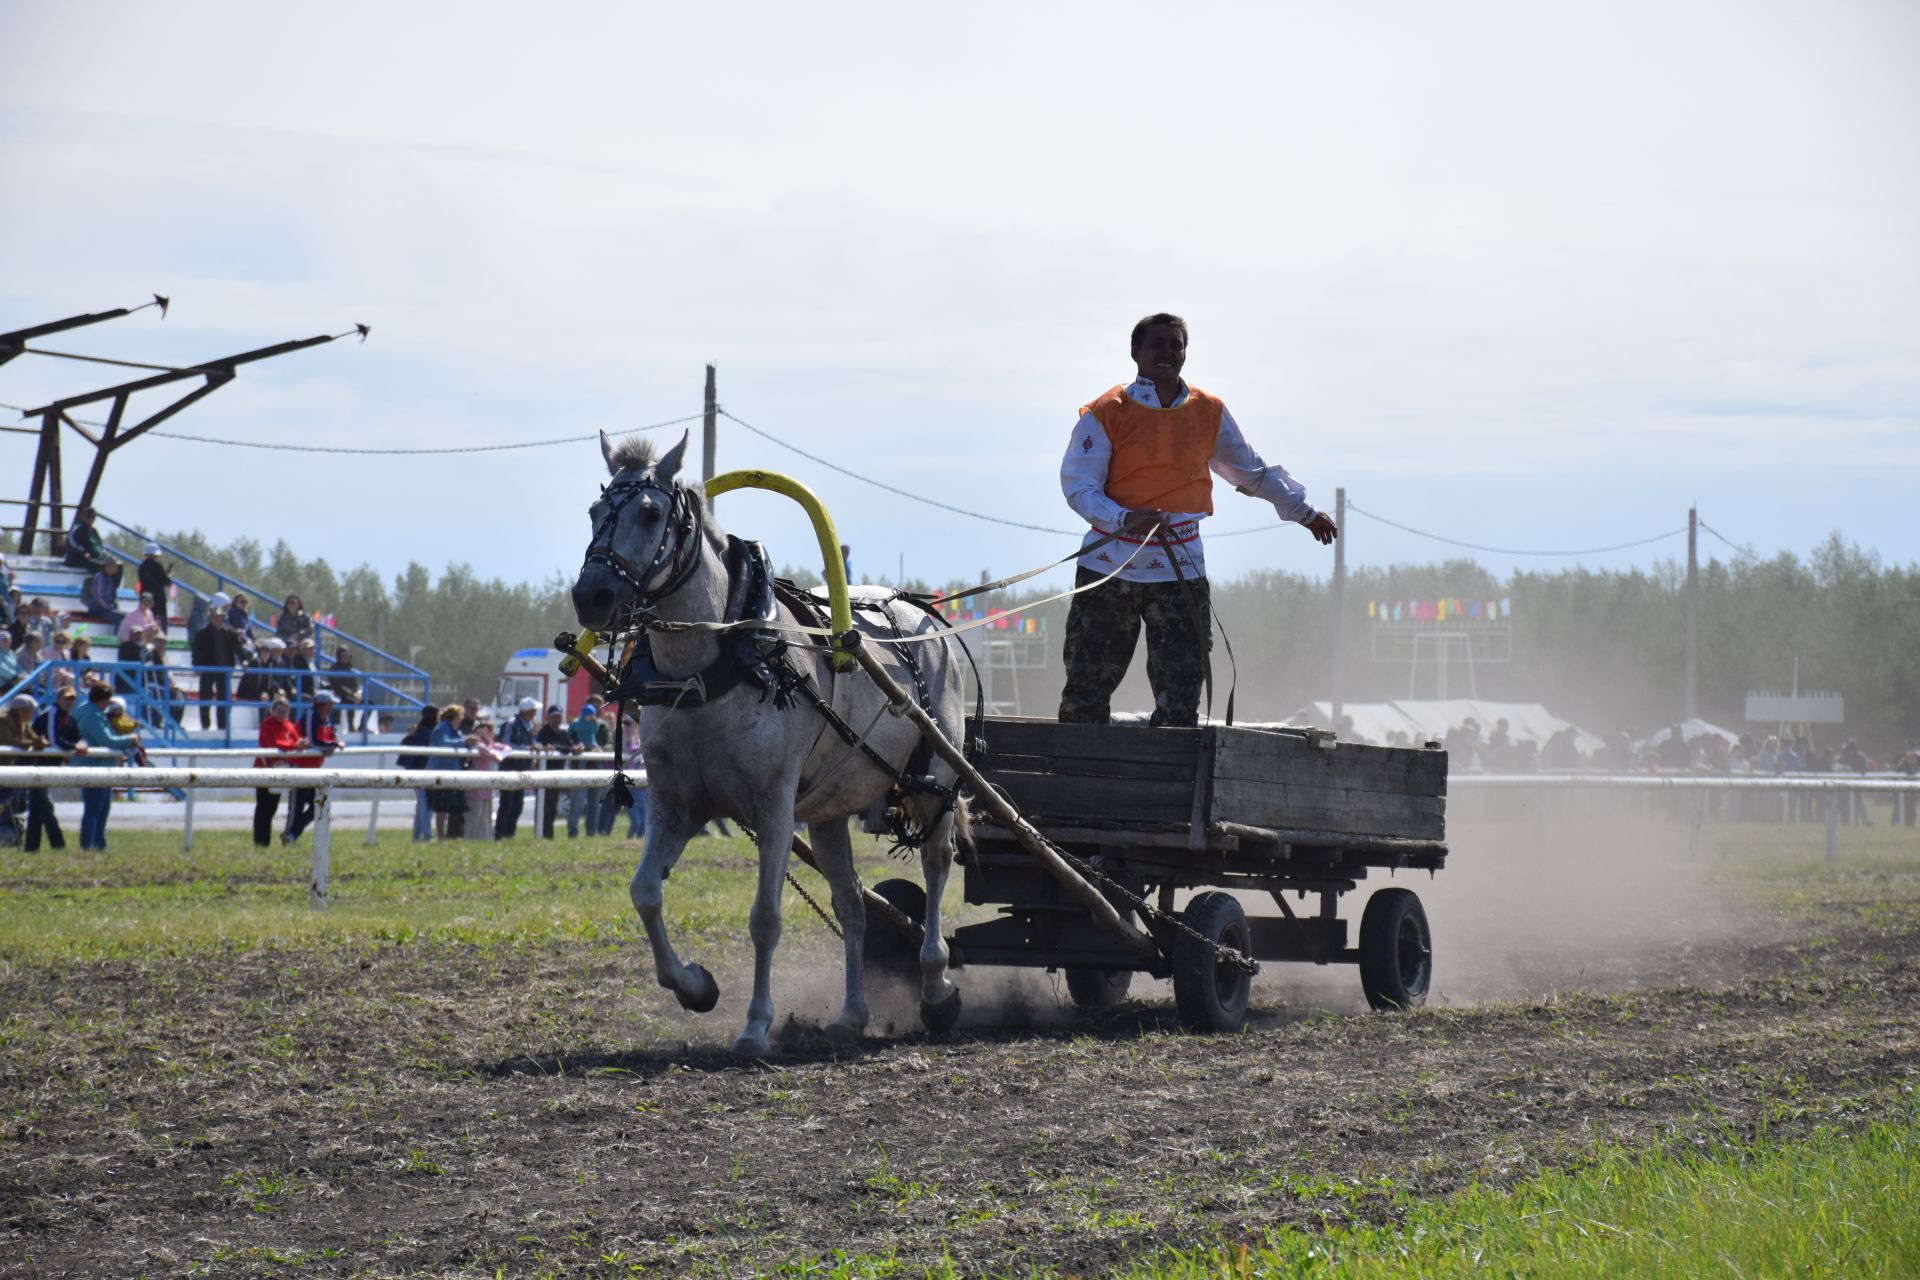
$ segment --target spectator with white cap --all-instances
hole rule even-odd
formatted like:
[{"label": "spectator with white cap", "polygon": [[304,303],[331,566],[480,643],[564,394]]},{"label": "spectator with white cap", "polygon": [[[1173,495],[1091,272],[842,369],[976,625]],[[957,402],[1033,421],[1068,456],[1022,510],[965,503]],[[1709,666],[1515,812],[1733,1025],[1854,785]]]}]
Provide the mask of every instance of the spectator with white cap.
[{"label": "spectator with white cap", "polygon": [[148,541],[143,550],[143,559],[137,569],[137,577],[140,591],[151,597],[162,635],[168,630],[168,617],[172,586],[171,567],[160,560],[162,549],[158,543]]},{"label": "spectator with white cap", "polygon": [[[510,769],[530,769],[533,763],[531,754],[537,745],[537,729],[535,721],[540,709],[540,703],[530,696],[519,700],[515,717],[508,723],[502,736],[504,744],[513,754],[505,760],[504,767]],[[500,792],[494,831],[495,840],[511,839],[515,834],[525,801],[525,789],[511,789]]]}]

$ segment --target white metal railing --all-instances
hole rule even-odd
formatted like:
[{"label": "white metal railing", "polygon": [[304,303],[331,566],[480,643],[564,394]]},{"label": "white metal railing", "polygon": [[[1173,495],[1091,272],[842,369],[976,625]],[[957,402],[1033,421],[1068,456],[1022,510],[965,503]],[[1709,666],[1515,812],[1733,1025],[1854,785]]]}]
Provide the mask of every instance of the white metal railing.
[{"label": "white metal railing", "polygon": [[1692,793],[1699,799],[1690,816],[1695,840],[1707,819],[1705,798],[1714,793],[1779,795],[1781,802],[1781,822],[1792,822],[1794,796],[1821,797],[1826,839],[1826,857],[1830,862],[1837,858],[1837,832],[1844,797],[1849,823],[1864,817],[1861,801],[1870,796],[1892,797],[1896,821],[1920,806],[1920,776],[1883,772],[1867,774],[1822,774],[1736,775],[1675,774],[1612,775],[1575,773],[1543,773],[1510,775],[1465,773],[1449,776],[1449,792],[1485,789],[1491,791],[1580,790],[1653,793]]},{"label": "white metal railing", "polygon": [[[310,789],[316,793],[310,893],[317,902],[327,899],[330,870],[332,827],[331,792],[337,789],[400,790],[523,790],[552,791],[610,787],[615,776],[613,770],[555,769],[524,771],[354,770],[289,767],[234,769],[161,768],[116,765],[108,766],[0,766],[0,790],[20,788],[178,788],[191,795],[197,789]],[[636,788],[646,786],[645,770],[636,768],[627,775]],[[372,843],[373,829],[370,822],[368,843]]]},{"label": "white metal railing", "polygon": [[[316,792],[311,893],[316,900],[326,899],[332,836],[331,793],[335,790],[517,790],[558,791],[612,786],[612,769],[548,768],[532,770],[456,771],[417,769],[135,767],[126,765],[0,766],[0,788],[109,788],[178,789],[186,792],[184,848],[191,849],[193,796],[202,789],[310,789]],[[1449,790],[1516,790],[1581,789],[1656,792],[1756,792],[1781,794],[1784,801],[1796,792],[1824,795],[1827,859],[1835,859],[1840,796],[1891,795],[1904,805],[1920,804],[1920,779],[1901,774],[1768,776],[1539,774],[1503,775],[1467,773],[1449,778]],[[249,749],[192,749],[170,747],[149,753],[186,757],[290,757],[300,754]],[[466,748],[342,747],[332,755],[472,755]],[[569,753],[555,750],[549,757],[555,761],[611,761],[611,752]],[[372,844],[379,810],[376,794],[366,842]],[[628,776],[637,787],[647,785],[644,768],[633,768]],[[45,758],[58,752],[23,750],[12,752]],[[515,756],[537,756],[538,749],[515,749]],[[1705,815],[1696,807],[1693,822],[1696,833]]]}]

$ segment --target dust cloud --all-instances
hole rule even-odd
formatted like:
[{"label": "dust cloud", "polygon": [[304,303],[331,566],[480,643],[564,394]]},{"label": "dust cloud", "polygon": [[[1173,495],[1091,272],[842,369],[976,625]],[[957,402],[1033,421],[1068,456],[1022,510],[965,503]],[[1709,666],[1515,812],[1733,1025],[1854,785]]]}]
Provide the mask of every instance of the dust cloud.
[{"label": "dust cloud", "polygon": [[[1611,993],[1649,987],[1710,984],[1741,977],[1748,948],[1782,940],[1791,930],[1781,919],[1744,903],[1727,864],[1740,856],[1695,849],[1686,825],[1656,819],[1586,818],[1571,822],[1457,821],[1451,823],[1449,864],[1438,872],[1376,872],[1343,900],[1351,945],[1357,942],[1360,915],[1371,892],[1392,885],[1414,889],[1426,909],[1434,939],[1435,971],[1430,1003],[1450,1007],[1539,999],[1572,992]],[[953,972],[965,1002],[959,1029],[1010,1032],[1070,1028],[1085,1017],[1071,1005],[1060,974],[977,965]],[[844,989],[839,947],[789,944],[779,951],[775,966],[776,1040],[790,1044],[819,1034],[839,1011]],[[1357,1013],[1366,1009],[1356,966],[1269,963],[1255,985],[1254,1023],[1282,1022],[1316,1012]],[[892,1037],[919,1033],[918,984],[911,974],[868,968],[869,1036]],[[737,970],[723,977],[722,1008],[698,1021],[716,1037],[731,1038],[744,1007],[750,975]],[[1171,1005],[1171,985],[1136,974],[1129,1007]],[[1269,896],[1241,894],[1249,914],[1277,914]]]},{"label": "dust cloud", "polygon": [[[1573,991],[1604,993],[1654,986],[1711,983],[1739,977],[1744,948],[1780,939],[1789,928],[1777,918],[1743,904],[1725,872],[1724,857],[1694,850],[1686,826],[1662,821],[1587,820],[1562,823],[1450,822],[1448,864],[1438,872],[1376,872],[1343,900],[1350,918],[1350,944],[1357,940],[1359,916],[1371,891],[1392,884],[1418,892],[1432,929],[1436,960],[1430,1003],[1455,1007],[1547,997]],[[1269,965],[1255,996],[1301,1006],[1348,1012],[1366,1007],[1353,966]],[[1271,911],[1270,900],[1249,898],[1248,906]]]}]

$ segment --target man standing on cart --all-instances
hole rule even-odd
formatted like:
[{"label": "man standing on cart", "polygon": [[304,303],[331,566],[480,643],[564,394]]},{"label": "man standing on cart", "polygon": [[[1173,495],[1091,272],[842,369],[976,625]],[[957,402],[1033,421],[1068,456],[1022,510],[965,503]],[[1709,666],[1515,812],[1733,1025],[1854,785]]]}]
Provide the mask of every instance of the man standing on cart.
[{"label": "man standing on cart", "polygon": [[1082,409],[1061,465],[1061,488],[1070,507],[1090,524],[1076,572],[1076,587],[1113,575],[1107,583],[1072,598],[1064,645],[1066,677],[1058,718],[1061,722],[1108,723],[1111,697],[1131,662],[1142,623],[1148,636],[1147,673],[1155,701],[1152,725],[1197,725],[1201,690],[1209,668],[1211,640],[1207,582],[1198,521],[1213,512],[1211,471],[1243,493],[1268,501],[1283,520],[1301,524],[1323,545],[1338,536],[1334,522],[1307,502],[1304,487],[1280,465],[1266,463],[1247,443],[1221,400],[1181,380],[1188,334],[1181,317],[1157,312],[1134,325],[1130,347],[1138,378],[1106,391]]}]

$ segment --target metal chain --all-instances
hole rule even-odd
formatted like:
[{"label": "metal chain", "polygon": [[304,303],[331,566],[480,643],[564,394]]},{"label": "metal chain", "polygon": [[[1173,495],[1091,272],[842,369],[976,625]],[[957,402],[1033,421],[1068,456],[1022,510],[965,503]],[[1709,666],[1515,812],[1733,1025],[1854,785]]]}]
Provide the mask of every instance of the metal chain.
[{"label": "metal chain", "polygon": [[837,939],[844,939],[844,933],[836,921],[829,916],[794,876],[789,869],[785,874],[786,881],[821,919]]}]

